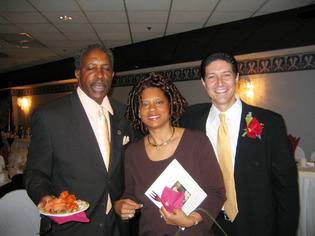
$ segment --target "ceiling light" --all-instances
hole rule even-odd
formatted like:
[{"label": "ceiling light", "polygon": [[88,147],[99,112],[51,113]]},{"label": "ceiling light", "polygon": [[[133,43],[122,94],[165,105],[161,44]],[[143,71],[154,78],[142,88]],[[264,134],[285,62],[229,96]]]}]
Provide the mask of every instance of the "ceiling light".
[{"label": "ceiling light", "polygon": [[4,41],[8,43],[13,45],[18,48],[42,48],[47,47],[41,43],[33,38],[32,37],[29,33],[23,32],[22,32],[17,34],[15,33],[0,33],[0,38]]},{"label": "ceiling light", "polygon": [[18,34],[18,35],[25,38],[32,38],[32,36],[30,34],[23,32],[21,33]]},{"label": "ceiling light", "polygon": [[26,45],[25,45],[16,45],[17,48],[21,48],[26,49],[30,47]]},{"label": "ceiling light", "polygon": [[62,20],[67,21],[71,21],[72,19],[72,17],[71,16],[63,15],[65,16],[60,16],[59,19]]}]

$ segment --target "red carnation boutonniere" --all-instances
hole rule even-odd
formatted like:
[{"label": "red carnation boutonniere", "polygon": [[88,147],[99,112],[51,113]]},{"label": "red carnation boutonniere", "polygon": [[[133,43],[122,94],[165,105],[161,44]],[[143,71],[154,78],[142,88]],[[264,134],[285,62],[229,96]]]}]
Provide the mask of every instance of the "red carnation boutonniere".
[{"label": "red carnation boutonniere", "polygon": [[263,129],[264,124],[259,122],[256,117],[253,117],[251,112],[250,112],[246,115],[245,119],[247,127],[244,130],[244,134],[243,132],[242,137],[245,137],[246,135],[250,138],[255,139],[257,136],[260,140]]}]

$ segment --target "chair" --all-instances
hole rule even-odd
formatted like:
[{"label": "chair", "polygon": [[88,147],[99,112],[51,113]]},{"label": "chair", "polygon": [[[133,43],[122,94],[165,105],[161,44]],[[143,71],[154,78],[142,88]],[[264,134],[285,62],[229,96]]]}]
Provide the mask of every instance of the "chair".
[{"label": "chair", "polygon": [[0,169],[4,169],[6,165],[4,159],[4,157],[0,155]]},{"label": "chair", "polygon": [[0,200],[0,236],[16,236],[20,235],[27,236],[35,236],[39,234],[40,228],[40,215],[38,209],[29,197],[24,189],[22,190],[17,190],[10,192],[4,196]]},{"label": "chair", "polygon": [[0,187],[10,182],[10,180],[8,174],[3,156],[0,155]]}]

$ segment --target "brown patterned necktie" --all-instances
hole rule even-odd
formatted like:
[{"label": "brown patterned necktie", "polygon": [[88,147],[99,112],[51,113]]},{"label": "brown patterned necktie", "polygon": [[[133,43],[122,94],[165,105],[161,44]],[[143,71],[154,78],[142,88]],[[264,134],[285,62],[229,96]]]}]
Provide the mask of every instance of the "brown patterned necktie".
[{"label": "brown patterned necktie", "polygon": [[231,144],[227,125],[225,119],[225,114],[219,114],[220,121],[220,125],[218,129],[217,150],[219,162],[222,172],[224,180],[226,191],[226,195],[227,199],[224,204],[224,210],[229,219],[233,222],[235,218],[238,213],[238,210],[236,194],[234,176],[234,171],[232,159]]},{"label": "brown patterned necktie", "polygon": [[[100,141],[101,144],[102,142],[105,146],[105,151],[106,155],[107,156],[103,157],[105,166],[106,166],[107,171],[109,171],[110,155],[110,142],[108,125],[106,116],[103,107],[100,107],[100,109],[98,115],[98,122],[99,126],[98,129]],[[112,207],[112,204],[111,199],[109,194],[108,193],[108,197],[106,209],[106,214],[108,214]]]}]

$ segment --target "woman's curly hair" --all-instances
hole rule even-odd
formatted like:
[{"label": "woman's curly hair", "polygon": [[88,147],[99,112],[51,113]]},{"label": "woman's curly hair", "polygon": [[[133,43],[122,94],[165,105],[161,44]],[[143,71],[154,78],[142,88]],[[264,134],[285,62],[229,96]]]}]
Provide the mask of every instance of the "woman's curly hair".
[{"label": "woman's curly hair", "polygon": [[183,113],[186,106],[187,106],[187,102],[185,98],[181,94],[177,88],[171,80],[165,76],[160,74],[150,73],[149,76],[140,81],[133,87],[128,96],[128,100],[126,112],[125,117],[130,123],[131,127],[138,129],[143,133],[147,133],[147,129],[139,117],[139,113],[141,101],[141,94],[145,88],[160,88],[163,92],[167,98],[169,103],[170,119],[172,126],[179,126],[179,121]]}]

